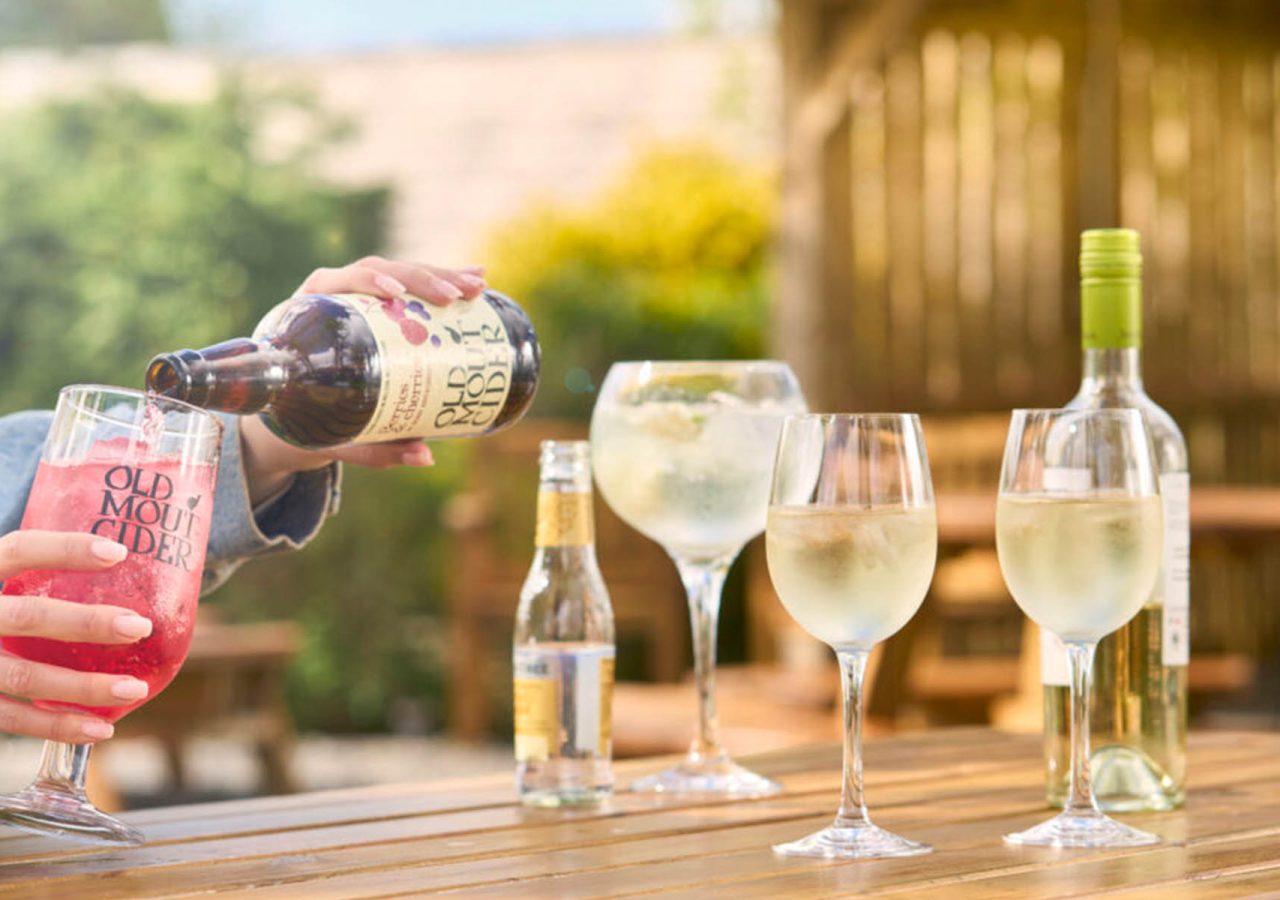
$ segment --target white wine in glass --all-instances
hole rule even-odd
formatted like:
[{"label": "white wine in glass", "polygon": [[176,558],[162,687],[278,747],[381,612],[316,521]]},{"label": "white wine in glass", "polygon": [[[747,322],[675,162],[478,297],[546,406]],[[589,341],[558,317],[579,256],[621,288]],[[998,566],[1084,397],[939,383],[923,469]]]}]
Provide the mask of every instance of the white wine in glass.
[{"label": "white wine in glass", "polygon": [[915,613],[928,588],[936,562],[937,540],[936,514],[932,507],[900,508],[801,506],[773,506],[769,512],[766,539],[769,573],[789,614],[810,634],[831,646],[871,646],[898,632]]},{"label": "white wine in glass", "polygon": [[1002,467],[997,512],[997,549],[1002,572],[1016,603],[1040,626],[1067,645],[1071,691],[1071,743],[1069,793],[1061,814],[1028,830],[1004,836],[1009,844],[1060,847],[1129,847],[1157,843],[1159,837],[1112,820],[1100,811],[1092,791],[1089,740],[1089,691],[1092,663],[1098,641],[1133,618],[1147,600],[1159,574],[1163,545],[1163,514],[1155,456],[1141,413],[1131,409],[1017,410],[1013,413]]},{"label": "white wine in glass", "polygon": [[920,423],[916,415],[877,415],[807,415],[790,417],[785,423],[777,453],[766,537],[769,572],[783,605],[806,631],[834,648],[841,668],[845,735],[842,798],[833,824],[801,839],[773,847],[779,855],[846,859],[919,855],[932,849],[872,824],[863,797],[861,748],[863,676],[872,645],[896,633],[918,610],[930,585],[936,560],[937,527],[931,482]]},{"label": "white wine in glass", "polygon": [[1063,640],[1096,641],[1128,622],[1143,605],[1142,588],[1149,588],[1152,568],[1159,568],[1163,517],[1160,497],[1103,494],[1066,498],[1047,496],[1003,496],[997,502],[997,538],[1002,570],[1012,592],[1029,617]]}]

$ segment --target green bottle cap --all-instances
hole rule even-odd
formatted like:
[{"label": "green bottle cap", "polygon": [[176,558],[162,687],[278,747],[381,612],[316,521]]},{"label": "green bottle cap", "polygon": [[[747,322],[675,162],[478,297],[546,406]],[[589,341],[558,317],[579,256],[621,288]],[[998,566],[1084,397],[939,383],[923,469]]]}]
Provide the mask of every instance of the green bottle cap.
[{"label": "green bottle cap", "polygon": [[1080,256],[1082,346],[1086,349],[1099,349],[1140,347],[1142,332],[1140,235],[1134,229],[1088,229],[1082,233]]}]

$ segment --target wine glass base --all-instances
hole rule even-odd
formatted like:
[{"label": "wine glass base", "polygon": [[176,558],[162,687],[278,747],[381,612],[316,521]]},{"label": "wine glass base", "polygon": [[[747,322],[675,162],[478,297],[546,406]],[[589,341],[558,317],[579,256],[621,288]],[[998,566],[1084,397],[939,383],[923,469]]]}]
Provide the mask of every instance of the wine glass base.
[{"label": "wine glass base", "polygon": [[711,759],[690,757],[675,766],[633,782],[630,789],[634,792],[687,795],[703,795],[717,797],[758,797],[778,794],[783,790],[780,784],[734,763],[726,755]]},{"label": "wine glass base", "polygon": [[1162,839],[1158,836],[1126,825],[1099,813],[1082,814],[1065,812],[1032,828],[1021,832],[1005,835],[1003,839],[1005,843],[1017,846],[1040,846],[1070,848],[1124,847],[1145,846],[1160,843]]},{"label": "wine glass base", "polygon": [[796,841],[773,846],[775,854],[786,856],[833,859],[858,859],[913,856],[931,853],[932,847],[900,836],[872,824],[854,826],[843,826],[835,824]]},{"label": "wine glass base", "polygon": [[146,841],[140,830],[98,810],[82,795],[30,787],[20,792],[0,796],[0,822],[32,833],[97,845],[138,846]]}]

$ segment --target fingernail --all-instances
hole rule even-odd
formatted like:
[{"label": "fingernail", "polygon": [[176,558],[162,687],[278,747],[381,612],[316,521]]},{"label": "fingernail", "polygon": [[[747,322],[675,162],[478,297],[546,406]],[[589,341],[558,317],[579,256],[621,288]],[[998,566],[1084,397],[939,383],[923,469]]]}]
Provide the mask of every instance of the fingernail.
[{"label": "fingernail", "polygon": [[469,293],[477,293],[484,290],[486,283],[482,278],[466,275],[459,275],[458,280],[464,285]]},{"label": "fingernail", "polygon": [[114,683],[110,690],[113,697],[122,700],[137,700],[146,697],[150,691],[147,685],[143,680],[131,678],[125,678]]},{"label": "fingernail", "polygon": [[153,629],[153,624],[149,619],[133,614],[125,614],[116,617],[113,622],[113,627],[116,633],[124,638],[137,639],[149,636]]},{"label": "fingernail", "polygon": [[114,563],[123,560],[127,554],[127,550],[124,545],[104,539],[93,541],[90,547],[91,554],[101,561]]},{"label": "fingernail", "polygon": [[114,728],[112,724],[103,721],[93,720],[84,722],[81,726],[81,733],[88,738],[95,740],[105,740],[112,737],[114,733]]},{"label": "fingernail", "polygon": [[389,275],[378,273],[373,279],[376,286],[381,290],[391,296],[400,296],[407,292],[407,287],[395,278]]},{"label": "fingernail", "polygon": [[407,465],[422,466],[430,466],[434,464],[434,458],[430,451],[425,447],[420,449],[416,448],[405,452],[402,456],[402,462]]},{"label": "fingernail", "polygon": [[431,276],[433,281],[444,295],[453,300],[461,299],[464,296],[462,291],[455,285],[444,279],[435,276]]},{"label": "fingernail", "polygon": [[460,272],[478,276],[483,276],[486,271],[486,267],[481,265],[472,265],[470,266],[465,266],[458,270]]}]

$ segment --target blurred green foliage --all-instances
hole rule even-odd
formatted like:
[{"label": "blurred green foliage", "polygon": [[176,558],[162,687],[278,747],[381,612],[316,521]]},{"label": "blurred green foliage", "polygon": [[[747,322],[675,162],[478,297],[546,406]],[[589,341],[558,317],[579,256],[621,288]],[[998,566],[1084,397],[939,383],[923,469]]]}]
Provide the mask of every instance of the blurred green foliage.
[{"label": "blurred green foliage", "polygon": [[467,458],[466,444],[442,441],[432,447],[438,464],[430,470],[345,470],[341,511],[304,551],[248,564],[214,598],[227,618],[237,621],[291,618],[303,627],[304,647],[290,675],[289,703],[300,728],[330,731],[390,729],[409,732],[433,730],[442,723],[443,675],[448,649],[442,598],[444,575],[454,548],[441,529],[441,505],[462,481]]},{"label": "blurred green foliage", "polygon": [[[381,190],[354,192],[329,188],[308,176],[310,154],[339,134],[339,127],[298,98],[253,96],[231,83],[212,102],[192,105],[161,104],[124,91],[8,114],[0,126],[0,340],[0,409],[52,404],[58,387],[71,381],[101,381],[140,386],[146,360],[161,350],[205,344],[248,331],[267,309],[290,294],[314,266],[344,263],[380,245],[388,194]],[[300,117],[300,141],[288,151],[269,157],[258,138],[263,120],[285,109]]]},{"label": "blurred green foliage", "polygon": [[139,41],[163,41],[169,38],[169,27],[164,0],[0,0],[0,46],[53,46],[66,48],[87,44],[108,44]]},{"label": "blurred green foliage", "polygon": [[510,292],[531,313],[543,350],[543,375],[534,413],[587,419],[594,401],[593,391],[613,361],[629,359],[753,358],[762,354],[767,314],[767,257],[771,233],[774,191],[771,177],[701,145],[675,145],[649,148],[597,198],[578,208],[544,203],[528,208],[496,231],[485,254],[491,282]]}]

